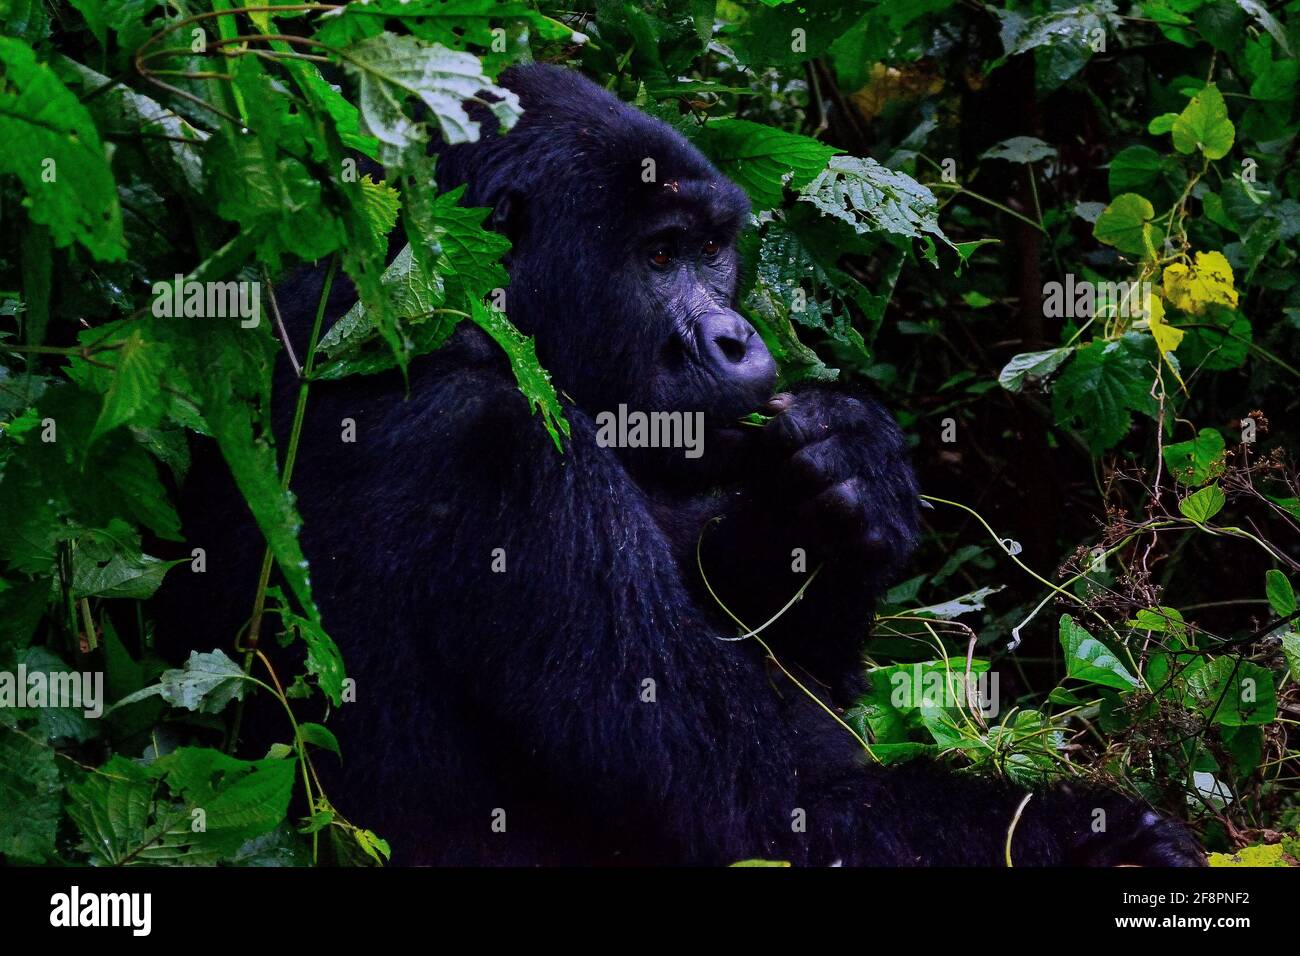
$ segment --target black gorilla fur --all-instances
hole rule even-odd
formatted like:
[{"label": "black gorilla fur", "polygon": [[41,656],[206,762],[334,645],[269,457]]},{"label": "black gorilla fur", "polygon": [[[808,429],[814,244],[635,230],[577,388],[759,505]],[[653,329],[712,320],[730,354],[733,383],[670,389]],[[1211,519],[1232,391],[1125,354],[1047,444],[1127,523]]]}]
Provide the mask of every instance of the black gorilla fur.
[{"label": "black gorilla fur", "polygon": [[[508,316],[531,336],[563,395],[572,435],[561,455],[521,397],[501,352],[467,322],[446,347],[412,365],[409,399],[395,375],[313,386],[295,477],[316,595],[359,693],[334,719],[347,762],[327,788],[340,809],[392,841],[395,862],[428,864],[725,863],[756,857],[806,864],[997,864],[1023,791],[921,762],[886,768],[870,763],[859,744],[739,633],[702,585],[695,550],[720,598],[751,627],[767,620],[820,568],[801,602],[764,633],[779,660],[834,708],[851,704],[863,685],[862,647],[875,593],[914,547],[917,490],[895,422],[871,399],[847,389],[805,387],[772,398],[768,353],[731,309],[736,289],[735,238],[749,211],[744,196],[679,135],[570,71],[532,65],[510,71],[502,82],[519,93],[526,113],[513,131],[442,151],[439,188],[469,183],[463,204],[493,208],[492,224],[510,235]],[[1113,793],[1055,789],[1034,795],[1016,828],[1012,854],[1018,864],[1194,864],[1201,853],[1182,828]],[[631,409],[705,412],[705,455],[598,447],[593,417],[624,402]],[[308,323],[322,282],[319,271],[280,298],[291,328]],[[775,418],[763,428],[736,425],[738,416],[762,408]],[[339,444],[341,419],[356,420],[356,444]],[[792,548],[806,549],[808,573],[792,572]],[[330,298],[334,315],[351,302],[343,285]],[[642,182],[643,158],[655,159],[655,182]],[[1106,810],[1106,833],[1093,833],[1094,809]],[[492,570],[494,549],[504,549],[505,572]]]}]

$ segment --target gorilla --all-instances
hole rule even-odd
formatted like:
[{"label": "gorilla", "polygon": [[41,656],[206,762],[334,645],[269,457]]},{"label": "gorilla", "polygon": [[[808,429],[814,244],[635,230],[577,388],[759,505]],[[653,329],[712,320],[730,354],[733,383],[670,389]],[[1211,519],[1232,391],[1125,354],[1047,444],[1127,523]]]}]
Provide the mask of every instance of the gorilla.
[{"label": "gorilla", "polygon": [[[516,386],[505,354],[467,321],[442,348],[412,364],[406,389],[397,373],[313,385],[294,480],[304,524],[301,534],[326,628],[340,645],[358,695],[332,718],[346,760],[326,784],[337,807],[392,842],[395,863],[440,865],[725,864],[755,858],[811,865],[1003,865],[1009,830],[1016,865],[1198,865],[1203,855],[1184,828],[1113,792],[1061,786],[1032,795],[1000,781],[961,775],[930,761],[881,766],[836,718],[864,689],[863,646],[875,599],[917,542],[917,487],[897,424],[873,399],[849,387],[801,386],[775,394],[776,366],[762,338],[736,310],[739,233],[750,215],[745,195],[675,131],[569,70],[535,64],[506,71],[501,82],[519,95],[525,113],[510,132],[438,150],[438,188],[467,185],[463,205],[491,209],[489,225],[509,237],[507,311],[552,374],[572,432],[559,452]],[[698,423],[699,455],[655,442],[610,440],[609,418],[639,413],[656,422]],[[280,299],[290,328],[309,326],[323,280],[318,270]],[[342,285],[329,298],[333,315],[351,303]],[[342,419],[355,420],[355,443],[340,443]],[[199,533],[217,535],[231,523],[220,517]]]}]

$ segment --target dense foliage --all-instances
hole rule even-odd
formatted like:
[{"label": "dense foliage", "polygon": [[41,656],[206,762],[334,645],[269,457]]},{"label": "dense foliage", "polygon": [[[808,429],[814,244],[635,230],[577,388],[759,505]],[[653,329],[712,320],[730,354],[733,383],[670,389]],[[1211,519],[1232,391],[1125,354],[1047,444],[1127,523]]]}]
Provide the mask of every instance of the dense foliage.
[{"label": "dense foliage", "polygon": [[[497,121],[509,128],[519,104],[493,81],[508,64],[531,58],[573,65],[681,131],[748,192],[756,213],[744,237],[743,309],[780,361],[784,379],[869,379],[903,415],[931,509],[916,575],[890,591],[866,648],[873,690],[841,723],[887,761],[926,752],[1026,782],[1065,775],[1104,779],[1192,822],[1222,862],[1295,863],[1300,812],[1300,631],[1293,583],[1300,568],[1300,492],[1295,465],[1300,289],[1296,238],[1300,231],[1300,4],[1237,0],[958,3],[953,0],[579,0],[384,0],[239,6],[230,0],[0,0],[0,673],[0,855],[20,862],[163,863],[382,862],[388,844],[332,807],[312,762],[337,759],[327,714],[349,700],[345,662],[323,628],[300,547],[292,477],[297,431],[277,448],[266,424],[273,361],[282,348],[272,286],[294,264],[317,261],[353,280],[359,305],[294,361],[307,402],[313,381],[408,367],[464,321],[480,324],[509,356],[523,396],[564,453],[564,407],[526,338],[487,304],[505,283],[505,242],[451,194],[434,195],[429,137],[468,142],[480,134],[463,101],[492,90]],[[183,541],[174,501],[190,462],[190,432],[215,440],[266,541],[260,589],[247,600],[248,628],[171,670],[158,658],[147,601],[168,575],[204,573],[206,556]],[[285,743],[264,755],[195,744],[215,728],[233,742],[246,694],[282,701]],[[899,701],[896,675],[987,674],[1001,678],[996,713],[967,700]],[[106,713],[41,705],[22,676],[102,673]],[[231,282],[254,295],[221,314],[186,307],[191,283]],[[266,633],[302,648],[303,674],[277,674],[255,639]],[[388,264],[388,238],[399,222],[410,244]],[[362,156],[382,163],[384,180],[357,173]]]}]

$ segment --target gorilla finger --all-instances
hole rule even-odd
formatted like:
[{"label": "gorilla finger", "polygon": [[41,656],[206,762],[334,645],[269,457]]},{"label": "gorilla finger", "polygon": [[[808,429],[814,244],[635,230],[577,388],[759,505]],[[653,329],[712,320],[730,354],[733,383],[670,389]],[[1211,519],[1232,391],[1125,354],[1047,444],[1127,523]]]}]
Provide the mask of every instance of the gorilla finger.
[{"label": "gorilla finger", "polygon": [[818,403],[801,402],[796,396],[794,401],[772,419],[765,428],[765,434],[769,440],[779,446],[793,448],[808,444],[828,435],[831,427],[829,417],[823,414],[823,410]]},{"label": "gorilla finger", "polygon": [[855,477],[843,480],[821,492],[805,504],[802,509],[806,517],[826,523],[830,531],[837,532],[836,537],[853,537],[861,530],[863,519],[864,486],[861,479]]},{"label": "gorilla finger", "polygon": [[803,446],[788,459],[784,477],[791,487],[813,490],[824,488],[853,475],[857,470],[840,441],[831,436]]}]

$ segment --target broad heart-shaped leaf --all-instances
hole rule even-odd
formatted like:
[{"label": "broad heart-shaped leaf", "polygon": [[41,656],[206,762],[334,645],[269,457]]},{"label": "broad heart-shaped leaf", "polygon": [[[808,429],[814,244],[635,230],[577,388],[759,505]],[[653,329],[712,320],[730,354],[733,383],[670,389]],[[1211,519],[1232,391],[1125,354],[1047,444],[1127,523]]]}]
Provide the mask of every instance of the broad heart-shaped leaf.
[{"label": "broad heart-shaped leaf", "polygon": [[1223,656],[1191,671],[1186,681],[1186,703],[1208,716],[1212,715],[1212,723],[1230,726],[1245,726],[1271,723],[1276,717],[1276,701],[1273,676],[1269,670],[1256,664],[1229,656]]},{"label": "broad heart-shaped leaf", "polygon": [[1066,360],[1075,351],[1070,346],[1054,349],[1015,355],[1003,368],[999,374],[998,381],[1003,388],[1012,392],[1020,392],[1027,382],[1040,381],[1048,376]]},{"label": "broad heart-shaped leaf", "polygon": [[1238,300],[1238,294],[1235,288],[1233,271],[1225,256],[1217,251],[1195,253],[1194,264],[1172,263],[1164,269],[1162,280],[1165,295],[1174,306],[1193,315],[1203,314],[1208,306],[1218,305],[1236,307]]},{"label": "broad heart-shaped leaf", "polygon": [[1096,453],[1109,449],[1126,436],[1132,424],[1131,412],[1136,411],[1154,416],[1157,406],[1150,394],[1157,358],[1152,337],[1131,331],[1116,341],[1096,340],[1076,350],[1074,357],[1052,383],[1053,410],[1058,422],[1077,428],[1082,432],[1091,450]]},{"label": "broad heart-shaped leaf", "polygon": [[1026,164],[1057,156],[1057,150],[1040,139],[1028,136],[1017,136],[998,143],[981,154],[981,159],[998,159],[1020,164]]},{"label": "broad heart-shaped leaf", "polygon": [[0,169],[0,173],[15,174],[29,196],[31,220],[49,227],[55,245],[62,247],[78,241],[98,260],[121,260],[125,254],[125,239],[115,181],[90,113],[46,64],[38,63],[32,50],[19,40],[0,36]]},{"label": "broad heart-shaped leaf", "polygon": [[1181,513],[1188,518],[1198,523],[1204,523],[1218,513],[1225,506],[1226,498],[1224,493],[1216,482],[1203,488],[1180,500],[1178,506]]},{"label": "broad heart-shaped leaf", "polygon": [[1062,614],[1059,623],[1059,640],[1064,650],[1068,676],[1119,690],[1129,690],[1139,687],[1140,683],[1106,645],[1092,635],[1068,614]]},{"label": "broad heart-shaped leaf", "polygon": [[1231,150],[1235,137],[1235,127],[1228,117],[1228,112],[1223,96],[1214,84],[1209,84],[1195,95],[1174,122],[1171,130],[1174,146],[1180,153],[1191,154],[1199,148],[1208,159],[1215,160],[1222,158]]},{"label": "broad heart-shaped leaf", "polygon": [[[447,144],[478,141],[479,125],[470,119],[464,107],[465,100],[478,100],[487,105],[498,120],[503,131],[512,127],[522,111],[516,93],[496,86],[483,74],[481,61],[472,54],[450,50],[438,44],[428,44],[414,37],[385,32],[356,44],[339,53],[345,68],[358,78],[362,128],[399,156],[411,149],[423,150],[428,140],[423,123],[408,117],[403,106],[410,97],[424,103]],[[479,94],[488,92],[498,99],[490,103]]]},{"label": "broad heart-shaped leaf", "polygon": [[1284,573],[1276,569],[1270,569],[1266,574],[1266,594],[1271,608],[1278,617],[1284,618],[1294,614],[1297,608],[1297,603],[1294,591],[1289,581]]},{"label": "broad heart-shaped leaf", "polygon": [[1102,212],[1094,226],[1094,235],[1097,240],[1129,254],[1155,258],[1151,220],[1156,212],[1149,201],[1142,196],[1134,193],[1125,193],[1115,198]]},{"label": "broad heart-shaped leaf", "polygon": [[803,191],[799,200],[810,203],[823,213],[848,222],[859,234],[886,233],[910,239],[922,239],[932,244],[931,235],[948,242],[938,223],[938,203],[930,190],[907,175],[891,170],[871,159],[848,156],[837,156],[830,159],[826,168]]},{"label": "broad heart-shaped leaf", "polygon": [[558,395],[550,381],[550,375],[538,362],[533,339],[525,336],[509,322],[504,314],[476,301],[472,303],[472,319],[505,351],[518,386],[531,408],[541,412],[542,421],[558,450],[563,451],[560,434],[569,437],[570,427],[563,414]]},{"label": "broad heart-shaped leaf", "polygon": [[1224,470],[1225,443],[1221,433],[1215,429],[1205,428],[1200,431],[1196,438],[1187,441],[1166,445],[1163,449],[1164,462],[1173,476],[1178,482],[1194,487],[1201,485],[1219,476]]},{"label": "broad heart-shaped leaf", "polygon": [[736,119],[723,119],[708,123],[694,141],[721,171],[745,190],[757,210],[770,209],[780,205],[785,185],[797,191],[812,181],[826,166],[829,159],[841,151],[811,138],[757,123]]}]

